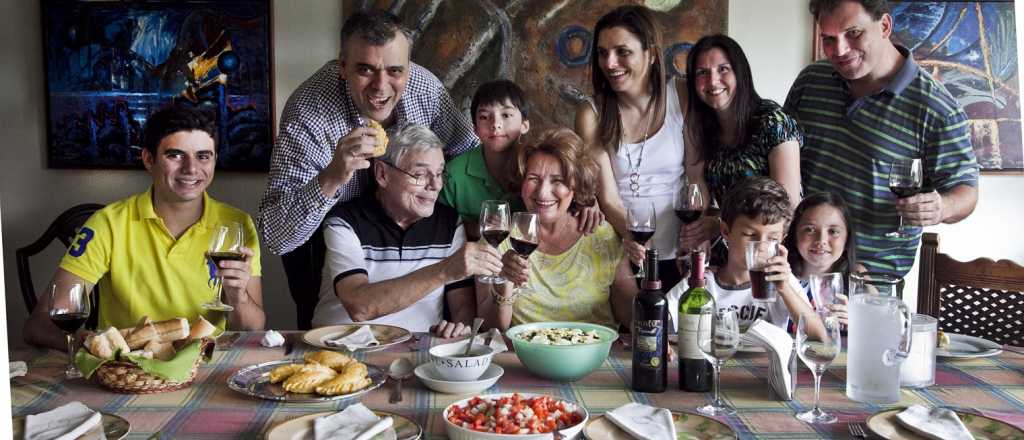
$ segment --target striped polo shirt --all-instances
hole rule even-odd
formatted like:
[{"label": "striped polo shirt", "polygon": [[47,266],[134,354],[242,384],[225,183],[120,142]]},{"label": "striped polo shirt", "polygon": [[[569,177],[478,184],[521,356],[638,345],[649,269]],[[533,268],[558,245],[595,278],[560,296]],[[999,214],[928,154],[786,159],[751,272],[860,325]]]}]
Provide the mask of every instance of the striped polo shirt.
[{"label": "striped polo shirt", "polygon": [[895,158],[921,158],[924,172],[923,190],[945,192],[960,184],[977,185],[979,171],[971,142],[967,117],[955,98],[927,72],[921,69],[905,47],[896,47],[907,60],[889,85],[877,93],[859,98],[853,98],[846,82],[826,60],[815,62],[802,71],[791,88],[785,104],[786,111],[797,119],[804,131],[806,145],[801,151],[801,171],[805,194],[827,191],[841,195],[849,205],[856,229],[858,260],[870,270],[903,276],[912,268],[921,232],[921,227],[903,226],[911,238],[889,238],[884,234],[897,229],[899,215],[895,206],[896,196],[889,190],[888,173]]},{"label": "striped polo shirt", "polygon": [[[441,261],[460,250],[465,242],[465,233],[457,212],[448,206],[436,204],[432,216],[423,218],[403,229],[390,218],[372,192],[335,206],[332,216],[325,219],[323,232],[326,246],[325,262],[322,275],[320,297],[312,321],[314,327],[338,324],[351,323],[352,319],[334,291],[335,283],[348,276],[360,273],[366,275],[371,284],[401,277]],[[395,325],[416,332],[425,332],[442,318],[445,292],[454,289],[473,286],[473,277],[436,288],[408,307],[366,322]]]}]

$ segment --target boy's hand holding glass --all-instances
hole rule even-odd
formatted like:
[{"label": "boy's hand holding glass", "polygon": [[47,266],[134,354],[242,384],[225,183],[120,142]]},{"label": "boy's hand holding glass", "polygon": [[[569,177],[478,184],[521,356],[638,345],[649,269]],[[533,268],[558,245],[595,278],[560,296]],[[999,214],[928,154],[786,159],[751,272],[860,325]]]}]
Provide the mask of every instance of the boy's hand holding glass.
[{"label": "boy's hand holding glass", "polygon": [[[764,302],[774,302],[776,298],[776,286],[772,281],[778,278],[769,279],[773,274],[768,270],[779,261],[775,259],[779,254],[780,248],[785,249],[777,240],[769,240],[759,241],[754,240],[746,242],[745,259],[750,278],[753,300]],[[785,266],[788,272],[788,261]]]},{"label": "boy's hand holding glass", "polygon": [[239,252],[243,255],[243,260],[223,260],[218,263],[217,271],[219,276],[223,279],[223,288],[226,298],[230,298],[232,303],[237,303],[246,299],[246,288],[251,278],[251,260],[254,255],[252,250],[244,246],[239,248]]},{"label": "boy's hand holding glass", "polygon": [[793,276],[791,267],[788,261],[788,249],[784,246],[779,245],[777,251],[777,255],[768,259],[767,264],[764,269],[765,274],[765,280],[773,284],[775,288],[776,293],[790,287],[789,281]]}]

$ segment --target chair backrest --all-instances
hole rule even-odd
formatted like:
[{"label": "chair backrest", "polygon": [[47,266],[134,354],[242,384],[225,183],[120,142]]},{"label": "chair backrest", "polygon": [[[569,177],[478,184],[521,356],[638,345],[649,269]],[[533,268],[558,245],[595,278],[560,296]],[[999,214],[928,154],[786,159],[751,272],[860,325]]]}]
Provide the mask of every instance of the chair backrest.
[{"label": "chair backrest", "polygon": [[[38,302],[29,262],[29,258],[43,251],[51,244],[54,239],[58,239],[66,247],[70,246],[78,232],[78,230],[93,213],[104,207],[104,205],[88,203],[74,206],[63,212],[51,223],[42,236],[27,246],[19,248],[15,251],[18,276],[24,301],[30,314]],[[98,318],[96,311],[97,306],[98,288],[94,288],[92,294],[92,312],[86,326],[90,328],[94,328]]]},{"label": "chair backrest", "polygon": [[935,317],[939,320],[939,330],[981,337],[1002,344],[1024,346],[1024,267],[1009,260],[994,261],[985,257],[968,262],[961,262],[938,252],[939,238],[937,233],[924,233],[922,240],[918,300],[918,312]]}]

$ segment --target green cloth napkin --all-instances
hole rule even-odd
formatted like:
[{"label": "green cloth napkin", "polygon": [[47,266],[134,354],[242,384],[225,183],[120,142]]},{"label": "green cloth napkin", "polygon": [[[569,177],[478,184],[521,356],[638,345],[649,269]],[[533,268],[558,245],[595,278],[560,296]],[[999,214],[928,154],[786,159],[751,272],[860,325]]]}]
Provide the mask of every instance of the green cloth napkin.
[{"label": "green cloth napkin", "polygon": [[[183,382],[190,377],[192,367],[200,353],[200,341],[196,340],[190,343],[177,352],[174,358],[168,361],[163,361],[156,359],[149,359],[141,356],[118,352],[117,358],[134,363],[146,372],[172,381]],[[113,360],[96,357],[83,348],[78,350],[75,357],[75,365],[83,374],[86,378],[90,378],[93,373],[103,364]]]}]

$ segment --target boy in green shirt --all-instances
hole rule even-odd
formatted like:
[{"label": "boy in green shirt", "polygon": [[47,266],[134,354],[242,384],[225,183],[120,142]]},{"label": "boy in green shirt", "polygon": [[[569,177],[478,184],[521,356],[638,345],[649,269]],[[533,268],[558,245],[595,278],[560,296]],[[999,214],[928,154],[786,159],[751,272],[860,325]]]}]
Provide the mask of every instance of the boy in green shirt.
[{"label": "boy in green shirt", "polygon": [[471,105],[475,133],[479,138],[483,148],[474,148],[456,157],[446,165],[444,186],[440,195],[441,202],[456,209],[464,221],[466,233],[472,241],[479,238],[479,216],[483,200],[506,200],[510,202],[511,212],[522,211],[524,206],[515,191],[510,192],[512,170],[515,160],[515,146],[521,136],[529,131],[528,115],[530,107],[521,88],[510,80],[496,80],[482,84],[475,93]]}]

